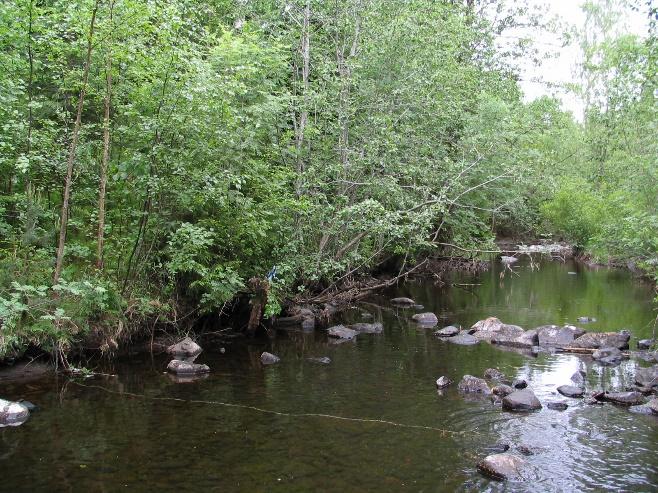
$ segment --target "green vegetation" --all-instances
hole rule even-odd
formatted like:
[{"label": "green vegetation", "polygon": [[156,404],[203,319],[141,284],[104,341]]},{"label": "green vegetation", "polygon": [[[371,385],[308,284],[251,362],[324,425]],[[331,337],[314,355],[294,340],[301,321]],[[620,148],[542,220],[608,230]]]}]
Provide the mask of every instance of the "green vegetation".
[{"label": "green vegetation", "polygon": [[[538,22],[521,2],[498,2],[499,16],[485,15],[488,2],[411,0],[257,0],[141,2],[133,0],[9,0],[0,11],[0,359],[30,344],[61,354],[92,334],[100,347],[109,350],[144,326],[192,324],[200,314],[226,312],[237,298],[248,293],[248,281],[278,267],[266,313],[277,313],[284,298],[313,292],[362,276],[387,263],[402,272],[427,255],[441,254],[455,244],[458,252],[491,248],[496,234],[532,236],[552,232],[573,241],[601,259],[632,259],[654,273],[658,247],[656,104],[656,36],[583,39],[587,104],[585,123],[579,124],[550,97],[524,105],[517,83],[517,60],[531,55],[527,42],[501,49],[496,40],[506,29]],[[593,24],[604,34],[611,14],[607,8],[588,7]]]}]

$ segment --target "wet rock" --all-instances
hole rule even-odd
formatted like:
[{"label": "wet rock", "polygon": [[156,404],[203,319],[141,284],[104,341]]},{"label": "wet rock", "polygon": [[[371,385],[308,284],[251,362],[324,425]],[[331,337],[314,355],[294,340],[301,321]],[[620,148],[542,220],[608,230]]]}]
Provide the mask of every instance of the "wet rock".
[{"label": "wet rock", "polygon": [[527,387],[528,385],[527,381],[524,379],[515,379],[512,383],[512,387],[514,387],[516,389],[523,389]]},{"label": "wet rock", "polygon": [[599,399],[599,396],[603,394],[604,393],[595,393],[589,396],[584,400],[585,404],[590,405],[604,405],[603,401]]},{"label": "wet rock", "polygon": [[619,332],[590,332],[583,335],[574,340],[568,347],[577,348],[592,349],[613,347],[619,349],[627,349],[630,337],[630,333],[623,330]]},{"label": "wet rock", "polygon": [[645,403],[645,397],[641,392],[607,392],[603,394],[603,396],[597,398],[597,400],[602,400],[613,403],[619,405],[629,406],[636,405],[640,405]]},{"label": "wet rock", "polygon": [[368,334],[378,334],[383,332],[383,323],[357,323],[349,326],[348,328],[353,330],[359,333]]},{"label": "wet rock", "polygon": [[654,398],[647,403],[647,406],[653,413],[658,415],[658,398]]},{"label": "wet rock", "polygon": [[31,402],[26,400],[21,399],[17,402],[20,404],[26,408],[27,408],[30,413],[37,411],[40,409],[37,405]]},{"label": "wet rock", "polygon": [[476,322],[471,328],[472,335],[479,340],[491,342],[494,337],[497,343],[502,343],[515,340],[522,336],[525,332],[521,327],[515,325],[505,324],[495,317],[489,317],[489,318]]},{"label": "wet rock", "polygon": [[442,376],[436,380],[436,385],[438,389],[446,388],[447,387],[453,383],[453,381],[447,377],[443,376]]},{"label": "wet rock", "polygon": [[542,407],[540,402],[532,391],[528,389],[521,390],[517,390],[503,398],[503,409],[510,411],[529,411],[541,409]]},{"label": "wet rock", "polygon": [[475,345],[479,343],[479,340],[473,336],[463,331],[458,334],[457,336],[451,337],[447,339],[450,343],[461,345]]},{"label": "wet rock", "polygon": [[460,331],[460,329],[456,327],[452,326],[448,326],[441,329],[435,331],[434,334],[435,335],[439,337],[452,337],[457,335]]},{"label": "wet rock", "polygon": [[644,340],[639,340],[637,343],[637,348],[641,350],[645,350],[651,348],[655,342],[653,339],[642,339]]},{"label": "wet rock", "polygon": [[405,307],[411,307],[417,303],[413,300],[409,298],[403,297],[398,297],[390,300],[391,303],[398,306]]},{"label": "wet rock", "polygon": [[309,332],[314,330],[316,325],[315,318],[314,316],[310,317],[304,317],[301,323],[301,327],[303,331],[309,331]]},{"label": "wet rock", "polygon": [[521,457],[511,454],[504,453],[502,454],[496,454],[488,456],[477,464],[477,468],[482,473],[497,480],[522,480],[526,475],[525,470],[528,464]]},{"label": "wet rock", "polygon": [[546,405],[547,408],[553,410],[560,411],[564,411],[568,408],[568,404],[566,402],[560,401],[555,401],[553,402],[548,402]]},{"label": "wet rock", "polygon": [[637,405],[629,406],[629,410],[631,413],[643,415],[653,415],[654,413],[651,408],[648,404],[645,404],[641,405]]},{"label": "wet rock", "polygon": [[515,390],[514,388],[508,385],[502,384],[501,384],[492,388],[492,390],[493,394],[498,396],[500,397],[504,397],[516,391]]},{"label": "wet rock", "polygon": [[615,365],[620,364],[623,358],[623,354],[618,348],[614,347],[598,348],[592,354],[592,358],[602,364],[607,365]]},{"label": "wet rock", "polygon": [[544,325],[536,328],[538,343],[539,346],[546,346],[561,347],[569,345],[577,338],[585,334],[585,331],[577,327],[570,325],[566,325],[562,327],[555,325]]},{"label": "wet rock", "polygon": [[267,352],[263,352],[261,355],[260,359],[262,364],[267,365],[278,363],[281,359],[279,357],[271,353]]},{"label": "wet rock", "polygon": [[557,388],[557,391],[562,395],[573,398],[582,398],[584,395],[584,389],[581,387],[570,385],[562,385]]},{"label": "wet rock", "polygon": [[484,374],[484,378],[487,379],[492,380],[496,380],[500,381],[505,379],[505,375],[499,370],[495,368],[489,368],[485,370]]},{"label": "wet rock", "polygon": [[511,448],[511,444],[510,443],[505,441],[500,441],[502,442],[498,442],[493,445],[486,448],[485,450],[488,454],[492,454],[503,453],[507,451]]},{"label": "wet rock", "polygon": [[654,366],[646,368],[637,368],[635,375],[635,383],[641,387],[648,389],[658,387],[658,365],[654,365]]},{"label": "wet rock", "polygon": [[358,334],[358,332],[342,325],[334,326],[328,329],[328,333],[329,337],[341,339],[345,339],[350,340],[355,338]]},{"label": "wet rock", "polygon": [[310,357],[309,356],[308,361],[316,363],[321,364],[327,365],[331,363],[331,359],[328,357]]},{"label": "wet rock", "polygon": [[166,370],[177,375],[194,375],[206,373],[210,371],[210,368],[206,365],[202,364],[198,364],[180,360],[175,359],[169,362]]},{"label": "wet rock", "polygon": [[197,344],[196,344],[191,338],[187,337],[175,344],[168,347],[167,349],[167,353],[177,357],[192,357],[197,355],[202,352],[202,348]]},{"label": "wet rock", "polygon": [[640,351],[635,351],[631,353],[631,357],[635,359],[641,360],[650,363],[654,363],[658,361],[658,353],[647,350],[638,350]]},{"label": "wet rock", "polygon": [[424,309],[424,305],[418,304],[416,304],[412,306],[412,309],[418,310],[419,311]]},{"label": "wet rock", "polygon": [[421,325],[428,326],[434,326],[439,322],[437,317],[434,313],[428,312],[424,312],[426,313],[421,313],[413,315],[412,319],[417,323]]},{"label": "wet rock", "polygon": [[596,318],[594,318],[586,316],[582,316],[577,318],[577,321],[581,323],[589,323],[596,322]]},{"label": "wet rock", "polygon": [[501,256],[501,263],[509,265],[515,263],[519,260],[518,259],[517,257],[509,256]]},{"label": "wet rock", "polygon": [[469,375],[465,375],[459,383],[458,388],[460,392],[467,393],[491,394],[491,390],[485,380]]},{"label": "wet rock", "polygon": [[517,446],[516,450],[523,455],[528,456],[532,456],[540,452],[541,449],[527,445],[523,444],[518,446]]},{"label": "wet rock", "polygon": [[586,374],[584,371],[580,370],[576,372],[571,376],[571,381],[575,383],[576,385],[581,387],[584,386],[586,378]]},{"label": "wet rock", "polygon": [[30,412],[27,407],[17,402],[8,401],[0,398],[0,427],[9,426],[17,426],[25,422],[29,417]]}]

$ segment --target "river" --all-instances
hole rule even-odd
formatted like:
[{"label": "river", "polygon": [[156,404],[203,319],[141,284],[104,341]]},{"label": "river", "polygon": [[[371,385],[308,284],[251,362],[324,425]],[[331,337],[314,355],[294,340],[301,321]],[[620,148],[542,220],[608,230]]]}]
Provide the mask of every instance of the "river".
[{"label": "river", "polygon": [[[278,332],[274,337],[207,347],[196,362],[208,364],[212,371],[207,378],[182,384],[164,373],[168,358],[145,354],[96,365],[95,370],[116,375],[73,380],[50,375],[24,382],[0,374],[0,398],[30,400],[40,407],[21,427],[0,429],[0,492],[219,491],[341,491],[655,491],[658,487],[658,417],[638,415],[610,404],[594,406],[555,394],[577,369],[587,370],[587,390],[621,389],[631,384],[638,361],[630,360],[617,367],[602,367],[589,358],[570,354],[542,354],[532,357],[482,343],[476,346],[458,346],[438,339],[428,330],[409,322],[413,311],[392,308],[387,300],[395,296],[410,296],[440,317],[440,325],[460,324],[466,327],[489,315],[528,329],[537,325],[575,323],[578,316],[594,316],[597,322],[580,325],[587,330],[631,330],[634,339],[650,337],[655,316],[651,287],[620,270],[590,268],[571,262],[542,262],[531,266],[526,259],[507,272],[498,261],[482,274],[455,274],[447,285],[439,286],[428,280],[410,282],[375,297],[345,314],[346,321],[359,320],[365,310],[385,325],[382,335],[360,335],[355,342],[331,343],[324,333]],[[542,410],[528,414],[507,413],[487,398],[467,398],[457,392],[456,384],[439,394],[433,382],[443,374],[457,381],[465,374],[480,376],[491,366],[511,377],[524,378],[541,401],[567,400],[567,411]],[[495,482],[480,475],[474,466],[500,441],[533,447],[534,455],[525,458],[537,475],[525,482]],[[258,358],[263,350],[282,357],[279,364],[263,367]],[[306,360],[320,355],[332,358],[328,366]]]}]

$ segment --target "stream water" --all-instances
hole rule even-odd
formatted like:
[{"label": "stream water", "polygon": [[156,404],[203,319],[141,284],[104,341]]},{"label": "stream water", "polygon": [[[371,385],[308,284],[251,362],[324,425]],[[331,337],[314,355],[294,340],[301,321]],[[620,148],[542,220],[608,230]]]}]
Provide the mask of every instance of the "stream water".
[{"label": "stream water", "polygon": [[[105,364],[99,370],[117,375],[74,380],[63,377],[45,376],[27,381],[0,374],[0,398],[27,399],[40,407],[23,426],[0,429],[0,491],[144,492],[149,491],[351,491],[658,491],[658,417],[637,415],[614,405],[593,406],[555,394],[577,369],[587,369],[587,389],[622,389],[632,383],[635,366],[646,364],[632,359],[615,368],[599,366],[588,358],[570,354],[541,354],[535,358],[486,344],[459,346],[437,339],[430,329],[420,329],[408,320],[414,311],[391,308],[388,298],[408,295],[441,317],[440,325],[457,324],[468,326],[489,315],[528,328],[546,324],[575,323],[578,316],[595,316],[598,322],[581,325],[588,330],[631,330],[634,340],[651,336],[655,318],[651,288],[623,271],[589,268],[575,263],[543,262],[534,267],[523,261],[501,278],[502,266],[496,261],[488,271],[477,275],[455,274],[450,285],[439,287],[428,281],[411,282],[372,299],[345,315],[357,321],[365,310],[384,325],[383,335],[360,335],[355,342],[332,344],[324,333],[278,332],[274,338],[250,341],[207,347],[196,362],[207,363],[213,370],[206,379],[179,383],[164,373],[167,357],[141,355]],[[491,366],[511,377],[525,378],[541,401],[568,400],[569,408],[563,412],[546,409],[526,415],[506,412],[486,398],[464,398],[453,385],[440,395],[433,382],[443,374],[457,381],[465,374],[480,376]],[[526,482],[495,482],[480,475],[474,467],[493,444],[503,441],[535,447],[535,454],[526,458],[536,474]],[[281,356],[281,363],[263,368],[258,358],[264,349]],[[307,357],[330,356],[329,366],[307,361]]]}]

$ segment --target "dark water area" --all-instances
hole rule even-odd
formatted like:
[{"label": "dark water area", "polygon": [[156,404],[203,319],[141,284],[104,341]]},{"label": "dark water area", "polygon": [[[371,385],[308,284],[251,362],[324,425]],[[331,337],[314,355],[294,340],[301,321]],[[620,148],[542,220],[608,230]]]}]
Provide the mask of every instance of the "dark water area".
[{"label": "dark water area", "polygon": [[[457,324],[468,326],[489,315],[526,328],[547,324],[576,323],[577,316],[594,316],[598,322],[580,325],[591,331],[630,329],[634,341],[651,336],[655,315],[651,288],[624,271],[588,268],[574,263],[544,262],[534,267],[523,262],[501,278],[502,266],[496,262],[490,270],[478,275],[455,274],[451,285],[440,287],[427,280],[410,282],[370,300],[346,314],[347,320],[359,320],[364,310],[385,325],[382,335],[360,335],[355,342],[331,343],[324,333],[279,332],[271,339],[262,339],[206,348],[197,361],[209,365],[212,371],[205,379],[182,383],[164,373],[168,358],[143,355],[105,364],[97,369],[117,375],[73,380],[60,376],[18,381],[0,375],[0,398],[29,400],[41,407],[20,427],[0,429],[0,491],[15,492],[277,491],[635,491],[658,491],[658,417],[632,414],[624,407],[588,405],[582,400],[564,398],[555,392],[577,369],[587,370],[587,390],[621,390],[632,384],[635,368],[646,363],[632,359],[615,368],[600,366],[589,358],[572,354],[542,354],[532,357],[485,344],[465,347],[437,339],[430,329],[419,328],[409,320],[414,311],[391,308],[388,298],[408,295],[441,317],[440,325]],[[528,414],[507,413],[487,398],[463,397],[453,386],[438,394],[433,381],[443,374],[457,381],[465,374],[481,376],[486,368],[497,367],[508,376],[525,378],[542,403],[566,399],[570,408],[562,412],[546,409]],[[474,465],[499,441],[535,447],[535,454],[526,458],[534,476],[525,482],[496,482],[479,475]],[[281,363],[263,368],[258,357],[264,349],[281,356]],[[308,357],[330,356],[330,365],[308,361]]]}]

